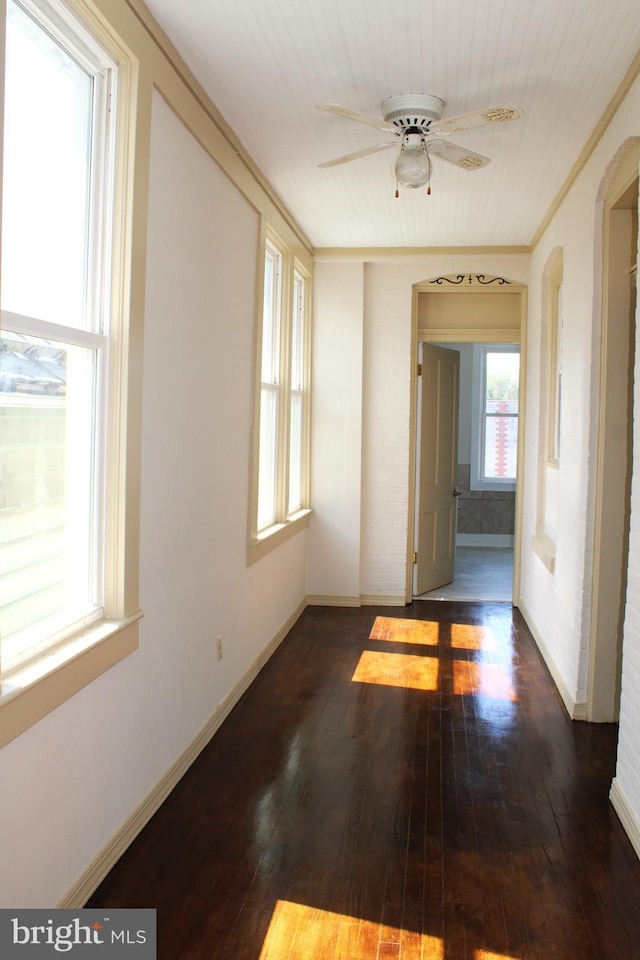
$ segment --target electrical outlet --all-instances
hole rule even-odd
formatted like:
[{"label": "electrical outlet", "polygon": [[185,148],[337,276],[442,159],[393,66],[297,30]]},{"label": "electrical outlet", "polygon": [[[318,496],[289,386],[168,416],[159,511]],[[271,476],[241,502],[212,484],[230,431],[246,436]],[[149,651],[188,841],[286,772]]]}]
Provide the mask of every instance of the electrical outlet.
[{"label": "electrical outlet", "polygon": [[216,636],[216,655],[218,663],[222,659],[223,655],[223,643],[222,636]]}]

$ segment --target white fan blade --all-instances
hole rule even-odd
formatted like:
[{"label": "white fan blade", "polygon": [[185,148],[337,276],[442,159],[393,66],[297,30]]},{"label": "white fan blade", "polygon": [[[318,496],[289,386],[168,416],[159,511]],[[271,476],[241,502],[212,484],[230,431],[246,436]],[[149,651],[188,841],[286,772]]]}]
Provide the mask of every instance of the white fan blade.
[{"label": "white fan blade", "polygon": [[522,109],[511,103],[506,103],[484,109],[443,119],[432,124],[429,131],[431,133],[442,132],[453,133],[488,124],[504,122],[521,118],[525,115]]},{"label": "white fan blade", "polygon": [[359,122],[383,131],[394,133],[399,136],[398,129],[391,123],[379,118],[370,115],[357,112],[338,104],[327,103],[325,104],[316,104],[317,108],[345,118]]},{"label": "white fan blade", "polygon": [[390,141],[385,143],[366,148],[331,160],[320,163],[318,166],[323,168],[335,166],[361,158],[392,147],[398,147],[398,142]]},{"label": "white fan blade", "polygon": [[447,141],[433,141],[427,140],[427,150],[430,155],[434,155],[468,170],[474,170],[485,166],[491,162],[489,158]]}]

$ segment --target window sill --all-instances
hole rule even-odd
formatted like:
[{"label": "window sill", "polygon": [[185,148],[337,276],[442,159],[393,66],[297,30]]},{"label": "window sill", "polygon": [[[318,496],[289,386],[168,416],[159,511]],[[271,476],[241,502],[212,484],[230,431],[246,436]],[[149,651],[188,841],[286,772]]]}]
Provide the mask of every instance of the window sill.
[{"label": "window sill", "polygon": [[248,564],[250,565],[260,559],[308,526],[311,509],[303,509],[284,523],[274,525],[250,540],[248,548]]},{"label": "window sill", "polygon": [[542,562],[548,571],[553,574],[555,570],[556,545],[554,541],[545,534],[535,534],[532,540],[532,548],[534,552]]},{"label": "window sill", "polygon": [[118,662],[138,648],[138,623],[144,613],[139,611],[128,617],[116,620],[102,620],[73,637],[51,653],[43,655],[33,662],[16,669],[4,677],[0,691],[0,748],[10,742]]},{"label": "window sill", "polygon": [[484,481],[476,479],[472,479],[470,483],[470,490],[477,493],[483,492],[494,493],[516,493],[516,483],[511,481]]}]

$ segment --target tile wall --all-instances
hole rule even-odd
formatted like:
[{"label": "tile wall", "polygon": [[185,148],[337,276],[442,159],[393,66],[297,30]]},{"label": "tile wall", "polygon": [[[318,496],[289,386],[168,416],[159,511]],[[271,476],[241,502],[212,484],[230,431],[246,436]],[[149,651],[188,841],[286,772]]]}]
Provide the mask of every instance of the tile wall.
[{"label": "tile wall", "polygon": [[515,520],[515,493],[511,492],[470,490],[470,464],[458,464],[458,488],[461,492],[458,502],[458,511],[457,532],[467,534],[488,534],[513,535]]}]

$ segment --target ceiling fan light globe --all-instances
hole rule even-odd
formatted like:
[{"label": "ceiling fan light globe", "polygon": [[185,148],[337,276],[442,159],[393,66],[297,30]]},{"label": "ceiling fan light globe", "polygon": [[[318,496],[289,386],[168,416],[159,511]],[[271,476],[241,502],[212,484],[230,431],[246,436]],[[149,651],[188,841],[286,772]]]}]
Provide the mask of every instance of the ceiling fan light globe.
[{"label": "ceiling fan light globe", "polygon": [[419,146],[403,146],[395,164],[395,173],[398,183],[405,187],[413,189],[422,187],[429,183],[431,175],[431,161],[423,143]]}]

